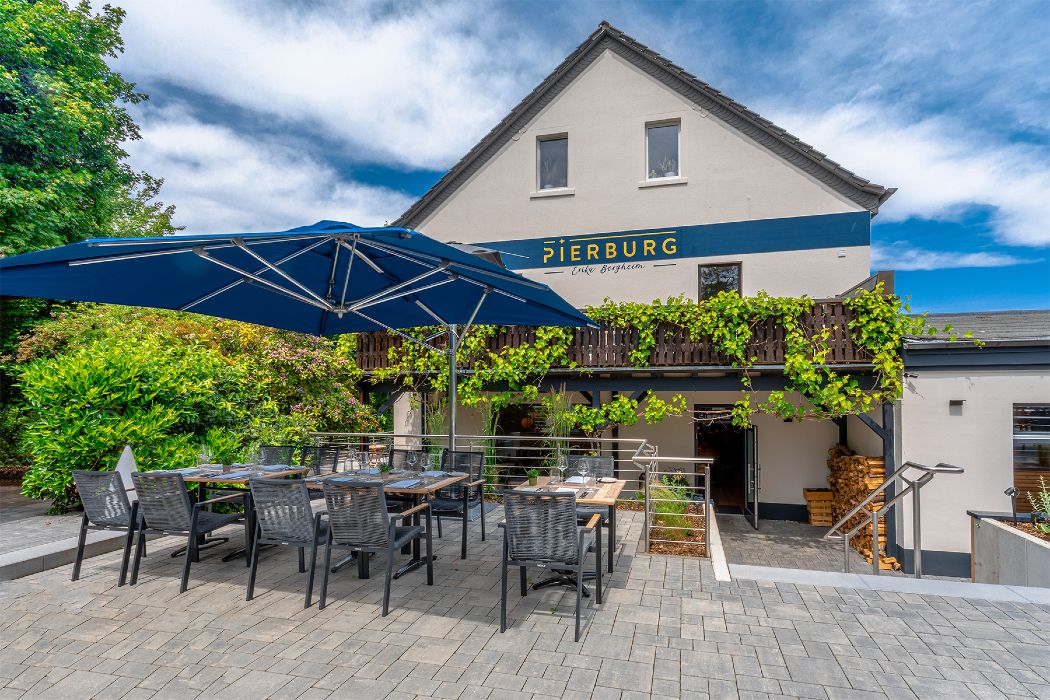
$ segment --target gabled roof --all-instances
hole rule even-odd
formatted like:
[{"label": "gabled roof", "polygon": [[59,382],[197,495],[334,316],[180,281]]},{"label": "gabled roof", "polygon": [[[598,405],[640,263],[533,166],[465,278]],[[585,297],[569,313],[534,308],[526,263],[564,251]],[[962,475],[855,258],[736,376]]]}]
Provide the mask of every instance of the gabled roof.
[{"label": "gabled roof", "polygon": [[791,134],[738,103],[603,20],[595,32],[574,51],[427,192],[397,219],[395,226],[417,227],[430,213],[446,200],[567,87],[585,69],[607,49],[612,51],[697,105],[861,206],[876,214],[879,206],[897,190],[872,183],[848,170]]}]

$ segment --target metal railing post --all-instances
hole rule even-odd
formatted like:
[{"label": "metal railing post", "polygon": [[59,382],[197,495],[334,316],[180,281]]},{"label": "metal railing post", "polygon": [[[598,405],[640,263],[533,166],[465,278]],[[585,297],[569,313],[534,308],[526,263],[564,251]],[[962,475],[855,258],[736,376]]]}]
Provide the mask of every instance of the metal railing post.
[{"label": "metal railing post", "polygon": [[876,576],[880,574],[880,556],[878,539],[879,533],[879,511],[877,510],[872,513],[870,517],[872,532],[872,573]]},{"label": "metal railing post", "polygon": [[916,482],[914,491],[912,495],[913,501],[913,556],[914,578],[922,578],[921,524],[920,490],[922,485],[921,479]]}]

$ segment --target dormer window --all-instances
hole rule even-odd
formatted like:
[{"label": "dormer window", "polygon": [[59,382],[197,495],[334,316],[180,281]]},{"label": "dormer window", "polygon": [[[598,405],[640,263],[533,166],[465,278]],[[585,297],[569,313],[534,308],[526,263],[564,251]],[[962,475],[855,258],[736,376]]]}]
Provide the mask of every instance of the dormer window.
[{"label": "dormer window", "polygon": [[679,140],[680,128],[680,122],[659,122],[646,125],[646,149],[647,179],[652,180],[681,177]]},{"label": "dormer window", "polygon": [[537,175],[538,191],[568,188],[568,138],[566,133],[539,137],[537,141]]}]

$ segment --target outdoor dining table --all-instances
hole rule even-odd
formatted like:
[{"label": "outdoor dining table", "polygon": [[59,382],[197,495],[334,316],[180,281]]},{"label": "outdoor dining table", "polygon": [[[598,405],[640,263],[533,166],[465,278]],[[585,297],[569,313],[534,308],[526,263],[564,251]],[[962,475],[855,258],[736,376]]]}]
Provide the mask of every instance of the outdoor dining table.
[{"label": "outdoor dining table", "polygon": [[619,480],[604,482],[591,478],[584,483],[573,480],[557,481],[553,484],[551,477],[538,477],[536,485],[531,485],[526,481],[513,487],[517,490],[527,489],[532,490],[547,490],[561,488],[571,488],[577,491],[576,504],[583,506],[607,507],[606,523],[608,528],[607,571],[613,574],[616,537],[616,502],[626,485],[626,480]]},{"label": "outdoor dining table", "polygon": [[[408,497],[413,508],[424,499],[430,498],[442,490],[467,479],[469,474],[461,472],[450,472],[438,470],[418,472],[413,471],[393,470],[384,472],[377,468],[371,468],[348,472],[334,472],[305,478],[306,486],[312,489],[322,489],[326,480],[350,480],[383,481],[385,494]],[[412,558],[395,572],[394,579],[427,564],[420,554],[420,542],[417,538],[411,545]],[[333,572],[358,559],[354,553],[331,568]],[[363,578],[368,578],[367,557],[359,560],[359,575]],[[420,515],[417,511],[413,516],[413,525],[417,527],[420,523]],[[467,536],[467,515],[464,515],[463,532],[464,542]],[[468,490],[464,489],[465,502]],[[468,510],[464,502],[464,514]]]}]

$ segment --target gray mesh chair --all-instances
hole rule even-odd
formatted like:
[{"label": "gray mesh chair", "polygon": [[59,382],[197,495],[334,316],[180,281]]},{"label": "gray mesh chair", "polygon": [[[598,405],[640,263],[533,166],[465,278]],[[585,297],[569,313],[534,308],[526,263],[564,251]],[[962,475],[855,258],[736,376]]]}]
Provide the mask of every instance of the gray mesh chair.
[{"label": "gray mesh chair", "polygon": [[559,569],[574,573],[576,585],[575,628],[575,640],[579,641],[580,633],[585,555],[593,537],[595,543],[597,582],[597,603],[602,604],[601,553],[599,518],[596,514],[584,528],[577,528],[575,494],[524,490],[502,491],[505,521],[499,525],[504,529],[503,552],[501,570],[501,632],[505,632],[507,627],[506,613],[507,607],[508,567],[519,566],[521,596],[525,597],[528,591],[526,567],[530,565],[555,566]]},{"label": "gray mesh chair", "polygon": [[[179,535],[188,537],[180,588],[180,594],[187,589],[191,562],[199,562],[198,537],[239,521],[245,520],[245,513],[220,514],[205,510],[205,506],[220,503],[233,503],[240,500],[247,512],[249,495],[247,491],[229,494],[194,503],[187,490],[181,473],[165,471],[132,473],[132,479],[137,493],[141,517],[138,524],[138,538],[130,585],[136,584],[147,534]],[[245,521],[245,541],[246,547],[251,544],[250,529]]]},{"label": "gray mesh chair", "polygon": [[[607,563],[609,573],[613,573],[616,534],[615,509],[606,506],[590,505],[577,505],[577,515],[581,522],[588,520],[595,514],[599,515],[601,519],[601,526],[607,529],[608,554]],[[580,464],[587,466],[587,478],[615,478],[615,466],[613,456],[589,456],[571,455],[568,459],[567,476],[576,476],[580,474]]]},{"label": "gray mesh chair", "polygon": [[340,457],[340,448],[332,446],[301,446],[300,451],[300,466],[309,468],[313,476],[318,476],[324,473],[336,472]]},{"label": "gray mesh chair", "polygon": [[[319,604],[319,609],[323,609],[326,604],[332,550],[334,546],[347,547],[357,552],[359,578],[368,578],[368,563],[370,552],[385,552],[387,557],[382,612],[383,617],[388,614],[395,551],[415,540],[426,539],[426,553],[427,585],[433,585],[433,557],[431,531],[431,517],[428,503],[422,503],[397,515],[388,515],[383,482],[354,479],[332,479],[324,482],[323,487],[328,512],[329,530]],[[410,525],[409,520],[420,513],[425,514],[426,526]]]},{"label": "gray mesh chair", "polygon": [[259,464],[264,465],[292,465],[294,446],[288,445],[281,446],[273,445],[260,445],[256,452],[255,457]]},{"label": "gray mesh chair", "polygon": [[467,533],[470,509],[480,505],[481,514],[480,518],[481,536],[483,542],[486,537],[486,526],[483,499],[484,476],[483,469],[485,455],[481,452],[459,451],[451,451],[444,449],[441,458],[441,469],[449,471],[464,472],[469,475],[465,482],[460,482],[440,491],[430,502],[432,510],[437,519],[438,536],[442,538],[441,523],[442,514],[462,517],[462,531],[461,558],[466,560],[467,550]]},{"label": "gray mesh chair", "polygon": [[138,513],[138,501],[130,502],[121,474],[114,471],[97,471],[73,470],[73,477],[84,511],[82,516],[75,561],[71,581],[79,580],[88,530],[127,531],[118,583],[118,587],[125,584]]},{"label": "gray mesh chair", "polygon": [[311,604],[318,544],[326,540],[328,535],[327,528],[323,520],[323,512],[313,513],[307,487],[301,479],[291,480],[260,478],[250,478],[249,485],[253,501],[253,518],[255,525],[250,554],[251,566],[247,585],[246,600],[250,602],[253,598],[261,545],[280,545],[298,547],[300,573],[305,572],[305,547],[310,546],[310,566],[304,608],[309,608]]}]

